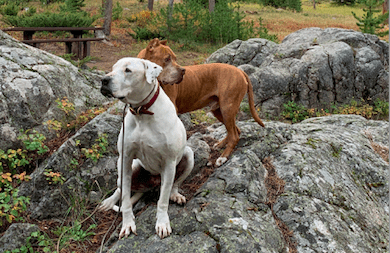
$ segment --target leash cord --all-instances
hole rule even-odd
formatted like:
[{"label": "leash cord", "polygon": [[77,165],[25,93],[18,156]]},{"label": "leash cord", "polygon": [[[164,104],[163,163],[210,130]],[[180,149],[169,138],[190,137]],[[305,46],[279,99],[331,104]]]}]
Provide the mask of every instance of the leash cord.
[{"label": "leash cord", "polygon": [[121,211],[122,205],[123,190],[122,192],[123,186],[123,179],[124,161],[124,147],[125,129],[125,122],[126,110],[128,106],[128,104],[126,103],[123,111],[122,120],[122,130],[123,128],[122,137],[122,141],[121,160],[121,173],[120,192],[119,206],[118,215],[122,210]]},{"label": "leash cord", "polygon": [[123,164],[124,158],[123,159],[124,151],[124,145],[125,123],[125,119],[126,111],[128,104],[126,103],[123,111],[122,120],[122,130],[123,128],[122,136],[122,140],[121,161],[121,173],[120,171],[121,176],[121,180],[119,188],[120,190],[120,197],[118,207],[119,205],[119,209],[114,220],[108,230],[105,234],[102,240],[100,249],[100,253],[102,253],[103,248],[105,239],[107,235],[114,225],[119,216],[120,212],[121,212],[122,200],[122,196],[123,172],[123,168],[124,162]]}]

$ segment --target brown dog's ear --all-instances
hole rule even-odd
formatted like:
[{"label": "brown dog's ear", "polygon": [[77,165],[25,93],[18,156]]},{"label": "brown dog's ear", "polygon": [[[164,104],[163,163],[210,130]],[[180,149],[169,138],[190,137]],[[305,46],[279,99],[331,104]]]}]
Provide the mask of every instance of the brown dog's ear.
[{"label": "brown dog's ear", "polygon": [[153,47],[158,47],[160,44],[160,42],[158,38],[154,38],[156,39],[153,39],[152,43],[153,41]]},{"label": "brown dog's ear", "polygon": [[162,45],[166,45],[167,44],[167,40],[162,40],[164,41],[160,41],[160,42]]},{"label": "brown dog's ear", "polygon": [[156,39],[151,40],[148,45],[147,48],[148,51],[152,52],[154,48],[158,47],[160,44],[160,42],[158,38],[154,38]]}]

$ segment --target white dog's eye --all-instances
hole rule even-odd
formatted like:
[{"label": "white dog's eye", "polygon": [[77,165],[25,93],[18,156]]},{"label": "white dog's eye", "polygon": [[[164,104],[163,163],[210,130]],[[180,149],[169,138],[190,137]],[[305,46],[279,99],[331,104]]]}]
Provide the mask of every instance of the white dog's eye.
[{"label": "white dog's eye", "polygon": [[130,73],[132,71],[128,68],[126,68],[125,71],[126,73]]}]

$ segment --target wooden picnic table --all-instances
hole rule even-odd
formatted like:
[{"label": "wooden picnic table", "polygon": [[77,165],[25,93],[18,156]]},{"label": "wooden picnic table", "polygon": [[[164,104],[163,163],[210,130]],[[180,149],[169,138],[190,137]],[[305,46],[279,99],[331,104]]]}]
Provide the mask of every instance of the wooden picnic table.
[{"label": "wooden picnic table", "polygon": [[[65,42],[66,46],[66,53],[68,54],[72,53],[72,43],[75,42],[77,43],[77,47],[76,54],[79,59],[85,58],[85,57],[90,55],[90,41],[100,41],[104,38],[82,38],[84,31],[88,31],[91,30],[95,31],[99,30],[103,30],[103,27],[12,27],[8,28],[3,28],[2,31],[23,31],[23,38],[22,42],[31,45],[38,48],[40,43],[44,43]],[[73,34],[73,38],[49,39],[33,39],[33,35],[39,31],[46,31],[50,32],[63,31],[67,31]]]}]

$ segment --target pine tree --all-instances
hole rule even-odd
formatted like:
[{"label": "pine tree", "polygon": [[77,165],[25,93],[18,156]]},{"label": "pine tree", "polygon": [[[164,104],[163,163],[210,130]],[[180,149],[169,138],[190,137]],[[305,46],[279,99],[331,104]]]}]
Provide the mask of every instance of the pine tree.
[{"label": "pine tree", "polygon": [[389,31],[382,32],[376,31],[384,28],[384,23],[386,19],[388,19],[389,14],[387,11],[385,14],[381,14],[377,16],[373,15],[381,11],[375,8],[379,6],[385,1],[383,0],[365,0],[364,5],[368,8],[362,8],[365,13],[360,19],[354,12],[352,12],[353,16],[359,21],[355,24],[357,24],[363,33],[367,33],[374,34],[381,37],[389,34]]}]

